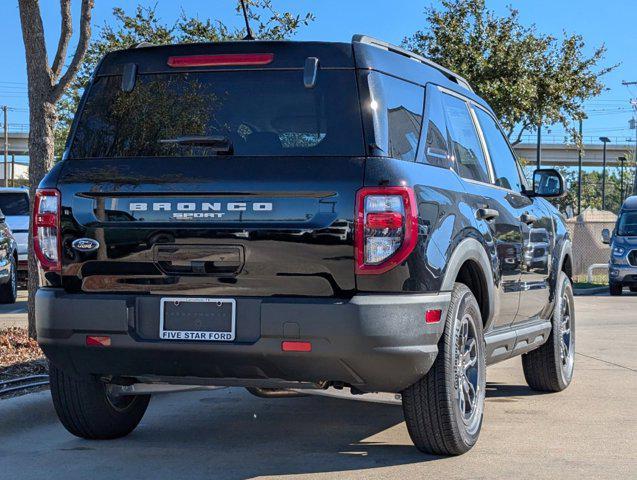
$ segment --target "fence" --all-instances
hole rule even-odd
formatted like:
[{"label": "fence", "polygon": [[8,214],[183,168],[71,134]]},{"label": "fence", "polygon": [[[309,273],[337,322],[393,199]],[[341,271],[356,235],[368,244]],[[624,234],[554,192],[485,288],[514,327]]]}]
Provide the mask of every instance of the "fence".
[{"label": "fence", "polygon": [[571,235],[573,248],[573,275],[585,275],[589,266],[593,264],[608,263],[610,256],[610,246],[602,243],[602,237],[601,233],[604,228],[608,228],[611,232],[615,225],[615,220],[585,220],[575,218],[567,220],[567,227]]}]

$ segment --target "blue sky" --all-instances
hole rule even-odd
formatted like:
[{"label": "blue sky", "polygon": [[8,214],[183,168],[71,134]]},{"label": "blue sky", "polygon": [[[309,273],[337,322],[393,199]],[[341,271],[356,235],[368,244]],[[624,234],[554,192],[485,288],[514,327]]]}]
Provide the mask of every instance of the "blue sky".
[{"label": "blue sky", "polygon": [[[584,122],[584,136],[634,137],[634,131],[628,130],[628,120],[632,116],[629,104],[630,97],[637,98],[637,85],[630,89],[620,84],[622,80],[637,81],[637,0],[611,0],[607,2],[596,0],[487,0],[488,7],[499,13],[505,13],[507,5],[511,4],[520,11],[521,21],[526,24],[535,23],[540,31],[558,36],[564,31],[582,34],[589,48],[605,43],[608,49],[604,65],[622,63],[618,69],[603,78],[608,90],[587,104],[590,119]],[[439,2],[424,0],[392,1],[370,0],[272,0],[276,8],[300,13],[310,11],[315,12],[316,20],[297,35],[298,40],[318,40],[349,41],[353,33],[366,33],[397,44],[407,35],[424,26],[424,8]],[[0,30],[3,34],[3,46],[0,50],[0,62],[4,67],[0,76],[0,104],[12,107],[9,122],[15,124],[28,124],[26,89],[26,72],[17,1],[3,0]],[[112,7],[119,6],[132,12],[136,4],[156,5],[160,16],[167,23],[171,23],[183,9],[187,15],[220,19],[229,25],[238,24],[243,20],[234,13],[232,0],[165,0],[113,1],[97,0],[93,16],[94,32],[112,19]],[[58,0],[40,0],[49,56],[55,52],[60,25]],[[79,0],[73,0],[75,25],[79,16]],[[561,134],[560,127],[549,127],[552,134]]]}]

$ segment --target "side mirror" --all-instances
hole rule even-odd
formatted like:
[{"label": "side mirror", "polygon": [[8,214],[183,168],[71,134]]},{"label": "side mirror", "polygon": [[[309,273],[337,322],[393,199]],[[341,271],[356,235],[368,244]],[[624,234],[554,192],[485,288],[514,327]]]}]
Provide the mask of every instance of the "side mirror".
[{"label": "side mirror", "polygon": [[530,196],[533,196],[549,198],[560,197],[566,193],[565,189],[564,180],[561,174],[556,169],[536,169],[533,173],[533,190],[525,192]]},{"label": "side mirror", "polygon": [[601,233],[602,237],[602,243],[606,244],[610,244],[611,242],[611,236],[610,232],[608,228],[604,228]]}]

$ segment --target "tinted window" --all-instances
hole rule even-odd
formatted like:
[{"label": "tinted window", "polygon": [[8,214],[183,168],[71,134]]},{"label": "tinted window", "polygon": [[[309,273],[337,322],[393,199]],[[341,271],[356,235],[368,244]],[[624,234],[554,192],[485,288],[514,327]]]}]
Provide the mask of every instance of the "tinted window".
[{"label": "tinted window", "polygon": [[486,142],[490,157],[495,173],[495,181],[496,185],[519,192],[522,191],[522,187],[517,162],[506,140],[494,119],[487,113],[479,108],[475,108],[476,115],[479,121]]},{"label": "tinted window", "polygon": [[620,236],[637,236],[637,211],[629,211],[621,214],[620,218],[618,222],[617,233]]},{"label": "tinted window", "polygon": [[235,155],[361,155],[365,152],[355,74],[351,71],[321,71],[316,85],[313,89],[304,88],[302,71],[245,71],[223,72],[152,74],[138,75],[135,87],[130,93],[121,91],[121,76],[98,77],[92,87],[80,118],[70,152],[70,157],[193,156],[217,154],[218,146],[202,145],[200,140],[186,144],[173,142],[179,137],[189,136],[228,139],[232,145]]},{"label": "tinted window", "polygon": [[0,193],[0,210],[5,216],[16,215],[29,215],[29,199],[27,193],[11,192],[12,193]]},{"label": "tinted window", "polygon": [[369,82],[372,99],[372,111],[377,145],[391,157],[414,162],[418,145],[422,121],[422,113],[424,98],[424,88],[380,73],[374,72],[369,75]]},{"label": "tinted window", "polygon": [[448,124],[453,144],[453,149],[459,175],[465,178],[472,179],[484,182],[489,182],[488,168],[474,124],[469,112],[467,104],[462,100],[447,94],[442,94],[443,100],[448,120]]},{"label": "tinted window", "polygon": [[441,94],[436,86],[428,86],[426,93],[425,119],[424,126],[426,134],[424,144],[419,152],[419,160],[432,165],[447,168],[452,166],[451,156],[449,152],[447,127],[441,99]]}]

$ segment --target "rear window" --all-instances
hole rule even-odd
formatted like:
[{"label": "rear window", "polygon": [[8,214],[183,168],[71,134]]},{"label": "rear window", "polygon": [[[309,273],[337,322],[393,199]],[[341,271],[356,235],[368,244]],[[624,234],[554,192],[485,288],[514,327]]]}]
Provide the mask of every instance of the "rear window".
[{"label": "rear window", "polygon": [[354,156],[365,154],[355,74],[353,70],[334,71],[320,70],[315,88],[304,87],[302,71],[243,70],[232,72],[199,72],[138,75],[134,89],[130,92],[121,91],[121,76],[98,77],[92,86],[77,125],[69,153],[70,158],[106,158],[148,156],[205,156],[225,153],[208,145],[173,142],[182,137],[222,137],[230,142],[234,155],[333,156],[337,155]]},{"label": "rear window", "polygon": [[29,215],[29,199],[27,193],[14,192],[6,193],[0,193],[0,210],[5,216],[18,215]]}]

